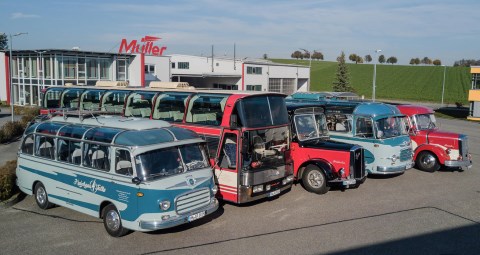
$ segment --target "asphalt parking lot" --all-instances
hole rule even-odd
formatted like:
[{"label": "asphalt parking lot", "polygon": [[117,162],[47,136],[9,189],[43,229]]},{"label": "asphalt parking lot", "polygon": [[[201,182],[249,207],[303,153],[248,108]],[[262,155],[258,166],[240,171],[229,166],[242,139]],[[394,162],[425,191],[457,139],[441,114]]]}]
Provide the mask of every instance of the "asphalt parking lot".
[{"label": "asphalt parking lot", "polygon": [[[480,158],[480,124],[459,120],[437,119],[443,130],[459,132],[469,135],[469,144],[474,163],[472,168],[462,172],[449,168],[432,174],[413,169],[400,176],[368,178],[358,189],[333,190],[324,195],[317,195],[307,192],[299,185],[294,186],[291,191],[278,198],[244,206],[225,204],[214,215],[177,228],[149,233],[134,232],[122,238],[112,238],[105,231],[101,220],[61,207],[56,207],[46,211],[39,209],[32,197],[27,197],[13,206],[0,209],[0,237],[2,254],[79,254],[83,253],[104,254],[392,254],[478,254],[480,249],[480,168],[477,162]],[[0,157],[10,157],[0,153]]]}]

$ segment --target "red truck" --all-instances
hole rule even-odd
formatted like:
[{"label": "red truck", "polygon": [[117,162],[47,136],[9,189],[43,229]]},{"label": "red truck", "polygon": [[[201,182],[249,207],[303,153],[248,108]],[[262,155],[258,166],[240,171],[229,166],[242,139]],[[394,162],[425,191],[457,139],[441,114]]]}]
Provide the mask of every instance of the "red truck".
[{"label": "red truck", "polygon": [[472,164],[471,156],[469,152],[468,143],[468,136],[452,132],[440,131],[436,124],[436,120],[432,109],[427,107],[416,105],[396,105],[401,113],[407,116],[407,124],[412,142],[412,148],[414,152],[414,158],[417,169],[429,172],[434,172],[440,169],[441,166],[465,168],[470,168]]}]

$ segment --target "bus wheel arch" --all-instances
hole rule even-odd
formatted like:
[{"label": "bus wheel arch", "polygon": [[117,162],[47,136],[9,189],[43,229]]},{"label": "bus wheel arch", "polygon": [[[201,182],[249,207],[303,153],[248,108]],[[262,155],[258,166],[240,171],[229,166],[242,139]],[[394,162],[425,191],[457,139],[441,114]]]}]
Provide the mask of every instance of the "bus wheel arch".
[{"label": "bus wheel arch", "polygon": [[35,198],[35,200],[40,209],[46,210],[51,208],[55,205],[48,201],[48,194],[46,189],[42,182],[38,181],[34,182],[33,194]]},{"label": "bus wheel arch", "polygon": [[107,233],[113,237],[120,237],[126,235],[129,231],[129,230],[123,227],[121,218],[120,214],[118,210],[114,204],[110,202],[103,202],[102,205],[105,203],[104,207],[100,210],[102,213],[102,217],[105,229],[106,229]]},{"label": "bus wheel arch", "polygon": [[419,153],[416,158],[415,163],[418,168],[423,171],[430,172],[432,173],[440,169],[441,166],[439,160],[437,156],[434,152],[426,150],[420,152]]}]

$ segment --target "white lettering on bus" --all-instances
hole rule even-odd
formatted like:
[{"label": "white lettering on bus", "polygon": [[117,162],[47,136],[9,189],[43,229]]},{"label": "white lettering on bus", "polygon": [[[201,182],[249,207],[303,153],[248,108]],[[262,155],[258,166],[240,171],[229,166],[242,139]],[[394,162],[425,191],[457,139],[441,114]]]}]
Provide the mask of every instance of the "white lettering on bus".
[{"label": "white lettering on bus", "polygon": [[85,189],[90,190],[94,193],[98,192],[96,191],[102,192],[106,192],[106,188],[102,185],[96,183],[96,180],[93,180],[89,182],[91,183],[87,183],[81,180],[75,179],[74,184],[75,185],[81,188]]}]

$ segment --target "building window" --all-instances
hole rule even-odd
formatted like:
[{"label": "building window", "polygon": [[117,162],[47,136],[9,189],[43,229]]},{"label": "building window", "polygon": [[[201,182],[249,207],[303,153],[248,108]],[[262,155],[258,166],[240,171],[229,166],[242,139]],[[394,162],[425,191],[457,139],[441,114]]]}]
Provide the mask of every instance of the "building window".
[{"label": "building window", "polygon": [[151,64],[146,64],[145,67],[145,74],[150,74],[154,75],[155,73],[155,65]]},{"label": "building window", "polygon": [[175,69],[175,62],[172,62],[171,64],[171,68],[174,69]]},{"label": "building window", "polygon": [[98,79],[98,64],[96,59],[88,59],[86,60],[87,70],[87,78],[90,79]]},{"label": "building window", "polygon": [[246,85],[246,90],[249,91],[261,91],[262,89],[262,85]]},{"label": "building window", "polygon": [[178,69],[189,69],[189,62],[178,62]]},{"label": "building window", "polygon": [[110,79],[110,68],[111,62],[107,59],[101,59],[99,60],[100,72],[100,79]]},{"label": "building window", "polygon": [[261,76],[262,72],[262,67],[254,67],[248,66],[247,69],[247,74],[260,74]]},{"label": "building window", "polygon": [[121,80],[123,81],[127,80],[127,60],[125,59],[118,59],[117,62],[117,80]]},{"label": "building window", "polygon": [[67,79],[76,79],[76,71],[77,59],[72,57],[64,57],[63,60],[64,78]]},{"label": "building window", "polygon": [[[28,78],[30,78],[30,58],[26,57],[24,57],[23,60],[23,77]],[[20,71],[22,71],[22,66],[20,66]]]},{"label": "building window", "polygon": [[50,79],[52,78],[51,65],[52,61],[50,57],[46,57],[44,60],[44,68],[43,66],[44,76],[45,78]]},{"label": "building window", "polygon": [[31,76],[32,78],[36,78],[37,76],[37,69],[38,71],[37,62],[37,58],[32,58],[31,61],[32,66],[31,67],[32,73],[31,71]]},{"label": "building window", "polygon": [[295,84],[295,79],[285,78],[284,79],[278,78],[270,78],[269,81],[268,91],[271,92],[277,92],[287,94],[291,94],[294,92]]},{"label": "building window", "polygon": [[213,86],[214,88],[224,90],[238,90],[238,85],[221,84],[219,84],[215,83]]},{"label": "building window", "polygon": [[271,92],[281,92],[281,79],[279,78],[270,78],[269,81],[268,91]]},{"label": "building window", "polygon": [[12,77],[18,77],[18,59],[17,57],[13,57],[12,60],[12,68],[11,68],[13,72]]},{"label": "building window", "polygon": [[218,61],[216,64],[217,68],[219,65]]}]

